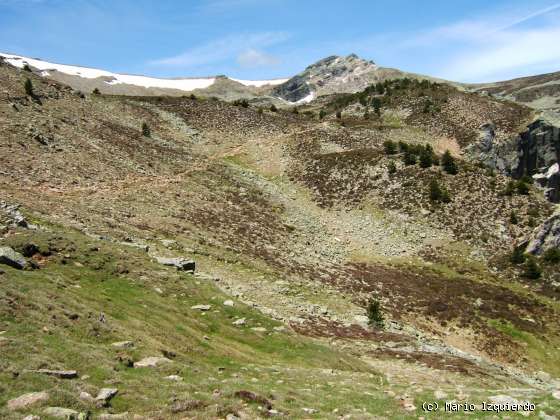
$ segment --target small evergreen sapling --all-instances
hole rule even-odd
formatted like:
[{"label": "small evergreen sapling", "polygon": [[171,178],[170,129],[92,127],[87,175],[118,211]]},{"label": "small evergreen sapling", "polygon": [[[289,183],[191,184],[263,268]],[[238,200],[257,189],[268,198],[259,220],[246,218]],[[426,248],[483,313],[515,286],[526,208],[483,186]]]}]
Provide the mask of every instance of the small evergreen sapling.
[{"label": "small evergreen sapling", "polygon": [[368,321],[370,325],[380,328],[384,328],[384,317],[381,308],[380,302],[376,299],[372,299],[368,302],[367,311]]},{"label": "small evergreen sapling", "polygon": [[536,279],[540,278],[542,273],[542,269],[538,266],[536,259],[532,256],[528,256],[526,259],[525,268],[525,272],[524,270],[523,276],[529,279]]},{"label": "small evergreen sapling", "polygon": [[142,135],[145,137],[151,137],[151,132],[150,128],[146,122],[143,122],[142,125]]},{"label": "small evergreen sapling", "polygon": [[34,97],[34,93],[32,81],[28,78],[27,78],[24,83],[24,88],[26,95]]},{"label": "small evergreen sapling", "polygon": [[454,175],[458,173],[458,168],[456,164],[455,160],[449,151],[450,150],[446,150],[441,159],[441,166],[443,167],[444,171],[448,173],[449,174]]}]

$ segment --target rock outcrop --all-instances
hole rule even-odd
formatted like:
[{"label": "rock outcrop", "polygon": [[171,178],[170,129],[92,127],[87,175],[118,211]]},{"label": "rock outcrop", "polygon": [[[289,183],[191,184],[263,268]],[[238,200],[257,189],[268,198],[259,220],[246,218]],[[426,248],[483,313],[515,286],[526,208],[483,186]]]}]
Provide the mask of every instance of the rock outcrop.
[{"label": "rock outcrop", "polygon": [[560,248],[560,209],[559,209],[533,232],[526,249],[528,253],[536,255],[541,255],[547,250],[554,247]]},{"label": "rock outcrop", "polygon": [[27,262],[23,255],[20,254],[9,247],[0,247],[0,264],[4,264],[12,267],[17,269],[21,269],[26,268]]},{"label": "rock outcrop", "polygon": [[560,176],[558,172],[558,163],[560,159],[560,124],[543,116],[529,124],[526,130],[508,141],[496,142],[495,125],[490,122],[481,127],[479,141],[467,148],[467,155],[472,160],[480,162],[491,168],[511,177],[518,179],[526,175],[532,176],[544,190],[547,198],[553,202],[558,202],[560,198]]},{"label": "rock outcrop", "polygon": [[319,96],[336,93],[355,93],[376,82],[392,78],[405,77],[405,73],[397,70],[379,67],[373,62],[362,59],[354,54],[346,56],[329,56],[309,66],[303,71],[273,89],[272,94],[274,96],[293,103],[304,103],[312,100]]}]

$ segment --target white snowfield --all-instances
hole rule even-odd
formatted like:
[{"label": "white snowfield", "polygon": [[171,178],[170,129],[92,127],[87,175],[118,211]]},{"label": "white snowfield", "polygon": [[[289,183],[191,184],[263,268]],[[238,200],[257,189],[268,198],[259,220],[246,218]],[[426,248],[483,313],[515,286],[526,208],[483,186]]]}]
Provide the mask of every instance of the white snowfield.
[{"label": "white snowfield", "polygon": [[[92,79],[103,77],[104,78],[110,78],[104,82],[110,85],[121,84],[126,84],[148,88],[164,88],[175,89],[185,91],[191,91],[197,89],[203,89],[213,85],[216,79],[215,77],[201,78],[189,78],[169,79],[155,78],[143,76],[120,74],[92,68],[59,64],[31,58],[10,54],[0,53],[0,57],[2,57],[9,63],[17,67],[22,68],[26,64],[41,71],[40,75],[44,77],[50,76],[49,71],[57,71],[69,75]],[[257,81],[234,79],[230,79],[247,86],[252,86],[259,87],[267,85],[274,85],[282,83],[289,79],[281,79]]]},{"label": "white snowfield", "polygon": [[283,83],[289,80],[290,79],[281,79],[263,80],[259,81],[251,80],[244,80],[240,79],[230,78],[230,80],[232,80],[242,84],[246,86],[250,86],[259,87],[269,85],[273,86],[274,85],[278,85]]}]

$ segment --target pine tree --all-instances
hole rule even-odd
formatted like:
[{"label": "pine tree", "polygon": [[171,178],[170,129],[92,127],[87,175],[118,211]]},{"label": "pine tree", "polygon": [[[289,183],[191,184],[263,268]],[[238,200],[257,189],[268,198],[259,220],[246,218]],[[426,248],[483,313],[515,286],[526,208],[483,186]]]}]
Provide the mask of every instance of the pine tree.
[{"label": "pine tree", "polygon": [[416,155],[410,150],[408,148],[404,153],[403,157],[403,161],[405,164],[406,165],[415,165],[417,161]]},{"label": "pine tree", "polygon": [[446,150],[442,157],[441,162],[441,166],[443,167],[444,171],[450,174],[454,175],[458,173],[458,169],[455,160],[449,151],[450,150]]},{"label": "pine tree", "polygon": [[379,117],[381,113],[380,111],[382,103],[380,99],[376,97],[377,98],[373,98],[372,103],[373,109],[374,107],[374,111]]},{"label": "pine tree", "polygon": [[98,88],[94,88],[92,92],[93,95],[100,95],[100,92]]},{"label": "pine tree", "polygon": [[151,137],[151,131],[147,123],[145,122],[143,122],[142,125],[142,135],[146,137]]},{"label": "pine tree", "polygon": [[516,187],[517,193],[523,195],[528,195],[529,193],[529,187],[525,181],[525,180],[522,179],[517,182]]},{"label": "pine tree", "polygon": [[537,279],[541,277],[542,271],[540,267],[538,265],[535,258],[532,256],[530,256],[526,258],[525,269],[523,276],[529,279]]},{"label": "pine tree", "polygon": [[517,265],[521,264],[525,262],[525,256],[523,247],[515,247],[510,257],[510,262],[516,265]]},{"label": "pine tree", "polygon": [[503,192],[503,195],[508,196],[512,196],[514,192],[516,187],[515,182],[510,180],[506,185],[506,186]]},{"label": "pine tree", "polygon": [[325,110],[321,109],[319,113],[319,119],[322,120],[326,115],[327,114]]},{"label": "pine tree", "polygon": [[393,174],[396,173],[397,169],[395,163],[392,161],[390,161],[388,165],[388,172],[389,174]]},{"label": "pine tree", "polygon": [[420,167],[424,168],[428,168],[432,166],[433,160],[433,151],[430,145],[426,145],[424,149],[421,151],[419,160],[420,166]]},{"label": "pine tree", "polygon": [[386,140],[383,144],[385,154],[390,155],[395,154],[397,150],[397,148],[396,144],[392,141],[390,140]]},{"label": "pine tree", "polygon": [[367,314],[369,321],[369,325],[375,326],[379,328],[383,328],[384,324],[384,317],[382,313],[381,306],[380,302],[375,299],[371,299],[368,303],[367,310]]},{"label": "pine tree", "polygon": [[342,117],[342,115],[341,111],[337,111],[336,113],[336,117],[337,119],[341,119]]},{"label": "pine tree", "polygon": [[32,81],[28,78],[27,78],[24,83],[24,87],[25,93],[29,96],[34,96],[33,86]]},{"label": "pine tree", "polygon": [[437,180],[433,179],[430,181],[429,188],[429,192],[430,200],[435,201],[440,201],[442,197],[442,190],[437,181]]},{"label": "pine tree", "polygon": [[273,112],[277,112],[278,110],[277,108],[273,103],[270,107],[270,111]]}]

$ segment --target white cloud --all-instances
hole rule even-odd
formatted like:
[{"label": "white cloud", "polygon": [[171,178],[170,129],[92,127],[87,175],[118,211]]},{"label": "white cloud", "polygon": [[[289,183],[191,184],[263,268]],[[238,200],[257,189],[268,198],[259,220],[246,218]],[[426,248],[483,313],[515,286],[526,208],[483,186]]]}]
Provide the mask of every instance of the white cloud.
[{"label": "white cloud", "polygon": [[560,28],[557,23],[557,19],[546,19],[560,8],[560,3],[534,11],[516,15],[500,14],[484,16],[477,19],[463,20],[406,37],[394,46],[402,50],[424,49],[431,54],[439,50],[441,64],[434,72],[436,76],[454,80],[472,82],[497,80],[513,77],[527,72],[560,70]]},{"label": "white cloud", "polygon": [[[229,59],[236,58],[240,64],[245,63],[249,63],[251,56],[256,62],[259,54],[258,49],[284,42],[290,36],[283,32],[266,32],[254,34],[238,34],[232,35],[197,46],[175,56],[154,60],[150,64],[159,66],[187,68],[214,63]],[[260,59],[261,64],[272,58],[261,53]]]},{"label": "white cloud", "polygon": [[504,77],[510,77],[518,70],[525,68],[540,71],[546,67],[560,69],[560,27],[550,27],[540,29],[530,30],[501,32],[480,42],[476,46],[454,57],[450,61],[442,70],[441,76],[457,80],[478,81],[497,80]]},{"label": "white cloud", "polygon": [[255,67],[264,67],[277,65],[281,62],[278,58],[266,53],[251,48],[244,51],[239,54],[237,58],[237,61],[240,66],[248,68]]}]

